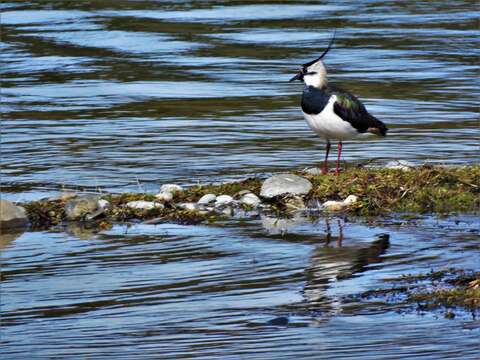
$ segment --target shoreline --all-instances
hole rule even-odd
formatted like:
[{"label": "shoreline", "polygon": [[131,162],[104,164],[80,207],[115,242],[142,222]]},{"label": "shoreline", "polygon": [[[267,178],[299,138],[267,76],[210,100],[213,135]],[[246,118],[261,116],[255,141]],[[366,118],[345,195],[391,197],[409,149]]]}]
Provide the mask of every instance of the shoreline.
[{"label": "shoreline", "polygon": [[[394,213],[430,213],[446,215],[453,213],[477,213],[480,208],[480,165],[472,165],[451,167],[424,165],[419,167],[373,168],[360,167],[349,169],[339,175],[319,175],[316,169],[305,172],[293,171],[272,176],[280,179],[280,183],[271,184],[272,193],[265,192],[266,183],[273,177],[263,180],[257,177],[229,183],[196,185],[185,189],[175,184],[164,184],[157,193],[89,194],[64,193],[57,197],[20,204],[26,211],[26,215],[32,228],[44,228],[70,221],[90,221],[113,223],[130,221],[150,223],[173,222],[188,224],[211,222],[241,213],[246,217],[266,213],[281,217],[287,217],[294,212],[307,211],[319,214],[339,212],[355,216],[376,216]],[[280,177],[291,176],[291,180]],[[297,186],[301,181],[303,188]]]}]

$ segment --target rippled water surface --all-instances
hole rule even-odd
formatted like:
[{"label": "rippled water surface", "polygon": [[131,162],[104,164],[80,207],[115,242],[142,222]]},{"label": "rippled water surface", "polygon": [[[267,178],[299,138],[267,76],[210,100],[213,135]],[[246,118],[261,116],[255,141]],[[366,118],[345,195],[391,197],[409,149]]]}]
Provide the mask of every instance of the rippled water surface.
[{"label": "rippled water surface", "polygon": [[443,220],[422,217],[417,226],[391,220],[372,226],[339,218],[312,220],[298,217],[287,221],[268,218],[203,226],[159,225],[116,226],[111,230],[98,233],[72,225],[64,232],[26,233],[16,238],[3,239],[2,326],[3,353],[9,358],[21,358],[26,354],[41,357],[136,358],[244,358],[267,359],[290,358],[339,358],[398,359],[423,357],[432,359],[447,358],[476,359],[480,351],[480,323],[467,314],[448,321],[440,315],[396,314],[394,306],[378,303],[353,303],[344,299],[353,294],[384,286],[386,278],[455,265],[471,269],[477,267],[480,256],[479,231],[475,218]]},{"label": "rippled water surface", "polygon": [[378,2],[292,3],[233,1],[227,7],[215,2],[95,1],[90,3],[34,1],[3,4],[2,22],[2,175],[5,191],[32,197],[62,187],[101,188],[120,191],[137,184],[137,178],[148,187],[164,181],[190,183],[237,177],[242,175],[312,165],[322,159],[324,143],[310,132],[300,113],[298,99],[303,85],[287,82],[301,64],[319,54],[327,44],[334,27],[338,31],[336,44],[326,60],[331,80],[357,94],[374,114],[388,124],[391,129],[388,139],[361,138],[345,144],[345,160],[352,161],[403,159],[420,162],[463,163],[478,160],[478,101],[480,93],[478,75],[478,22],[475,1],[435,2]]},{"label": "rippled water surface", "polygon": [[[212,1],[16,1],[2,3],[0,48],[2,85],[1,164],[2,196],[18,202],[57,193],[61,188],[116,191],[145,189],[154,191],[165,181],[187,184],[223,180],[314,165],[323,157],[323,143],[310,132],[298,109],[302,85],[287,82],[301,64],[320,54],[337,28],[337,43],[326,59],[330,80],[359,95],[370,111],[390,126],[387,139],[359,138],[346,143],[344,157],[348,163],[400,159],[451,164],[478,162],[480,76],[478,69],[479,49],[478,4],[474,1],[338,1],[334,2]],[[280,221],[266,218],[199,226],[159,225],[117,226],[103,233],[71,225],[66,229],[3,235],[0,239],[2,254],[2,351],[6,358],[44,357],[49,358],[230,358],[234,359],[323,358],[479,358],[479,321],[467,316],[452,320],[414,314],[398,314],[387,304],[346,303],[343,298],[381,285],[387,277],[451,266],[478,269],[480,254],[477,219],[467,216],[451,219],[424,218],[415,226],[387,219],[375,225],[340,218],[309,220],[301,218]]]}]

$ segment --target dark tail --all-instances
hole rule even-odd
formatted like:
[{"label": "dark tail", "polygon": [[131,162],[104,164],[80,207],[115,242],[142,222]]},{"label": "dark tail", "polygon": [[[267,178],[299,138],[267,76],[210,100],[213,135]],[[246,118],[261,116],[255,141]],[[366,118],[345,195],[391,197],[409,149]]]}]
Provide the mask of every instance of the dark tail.
[{"label": "dark tail", "polygon": [[370,124],[370,125],[366,132],[369,132],[375,134],[379,136],[386,136],[388,129],[385,124],[381,121],[372,116],[371,115]]}]

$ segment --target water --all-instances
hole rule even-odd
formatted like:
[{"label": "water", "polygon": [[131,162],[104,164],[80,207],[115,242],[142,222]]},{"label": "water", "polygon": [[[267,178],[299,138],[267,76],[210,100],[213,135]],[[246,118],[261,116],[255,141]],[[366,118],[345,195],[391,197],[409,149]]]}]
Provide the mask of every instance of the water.
[{"label": "water", "polygon": [[[337,27],[337,43],[326,59],[330,80],[357,94],[372,113],[387,123],[391,130],[387,139],[361,138],[346,143],[344,157],[349,163],[373,160],[381,164],[393,159],[452,164],[478,162],[479,36],[477,2],[338,1],[331,4],[308,2],[235,1],[226,6],[214,1],[119,1],[111,2],[7,2],[2,4],[2,42],[0,47],[2,83],[2,196],[18,202],[56,194],[61,188],[115,191],[157,190],[160,183],[175,182],[183,184],[223,180],[314,165],[323,157],[323,143],[309,131],[299,111],[300,84],[287,83],[299,65],[319,55]],[[474,219],[464,216],[459,226],[452,220],[423,219],[417,226],[400,226],[388,220],[376,225],[333,218],[289,224],[267,219],[233,221],[213,226],[120,226],[98,233],[76,227],[2,236],[2,351],[7,358],[48,357],[212,358],[216,357],[273,359],[283,356],[310,358],[407,358],[474,358],[480,351],[478,321],[468,317],[452,320],[414,314],[398,314],[386,304],[379,306],[345,303],[344,296],[374,288],[386,277],[450,266],[478,269],[478,231]],[[283,316],[289,318],[286,326],[271,325],[268,321]],[[340,227],[345,238],[338,245]]]},{"label": "water", "polygon": [[256,173],[311,166],[322,159],[324,145],[308,128],[300,113],[299,100],[302,85],[287,82],[300,65],[319,54],[328,43],[334,27],[338,29],[336,45],[326,60],[331,80],[359,95],[369,110],[389,125],[391,136],[381,141],[371,138],[352,141],[345,145],[345,161],[356,161],[400,159],[458,164],[478,161],[478,99],[480,93],[478,75],[478,25],[473,1],[439,2],[337,2],[333,5],[308,3],[303,5],[240,1],[226,7],[214,2],[97,2],[84,6],[69,2],[58,3],[43,1],[27,3],[5,3],[2,15],[2,109],[2,177],[5,192],[15,194],[21,191],[23,198],[37,198],[61,187],[118,191],[137,188],[137,179],[151,190],[163,182],[177,181],[186,184],[234,178]]},{"label": "water", "polygon": [[[365,223],[336,218],[313,221],[299,217],[288,222],[265,218],[246,222],[231,221],[214,225],[186,226],[167,224],[155,226],[138,225],[129,228],[118,225],[111,230],[98,233],[72,225],[63,232],[26,233],[9,243],[3,243],[2,320],[3,352],[6,358],[22,358],[27,354],[34,357],[112,358],[237,358],[274,359],[281,357],[320,358],[353,358],[384,359],[425,358],[478,358],[479,350],[480,323],[468,314],[447,321],[441,314],[420,316],[414,313],[399,314],[388,304],[352,303],[344,299],[349,295],[384,286],[386,278],[451,266],[478,268],[480,253],[478,224],[473,216],[441,220],[428,217],[419,219],[417,226],[393,219],[371,226]],[[289,322],[284,325],[271,325],[272,320],[285,316]]]}]

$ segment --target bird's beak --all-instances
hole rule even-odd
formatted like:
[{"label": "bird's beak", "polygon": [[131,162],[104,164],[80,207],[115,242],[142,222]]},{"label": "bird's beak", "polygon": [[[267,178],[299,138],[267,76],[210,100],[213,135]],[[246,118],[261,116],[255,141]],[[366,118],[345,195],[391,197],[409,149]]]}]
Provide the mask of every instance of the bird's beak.
[{"label": "bird's beak", "polygon": [[289,82],[292,82],[296,80],[302,80],[303,78],[303,74],[300,70],[296,75],[289,80]]}]

